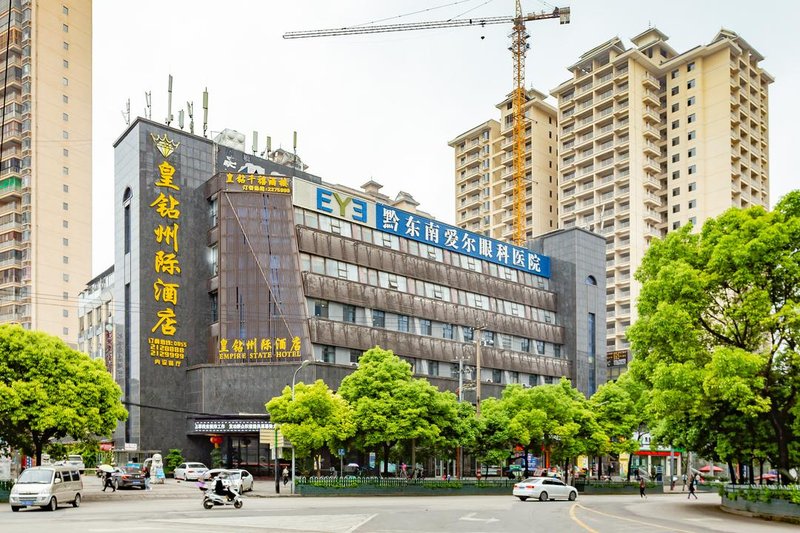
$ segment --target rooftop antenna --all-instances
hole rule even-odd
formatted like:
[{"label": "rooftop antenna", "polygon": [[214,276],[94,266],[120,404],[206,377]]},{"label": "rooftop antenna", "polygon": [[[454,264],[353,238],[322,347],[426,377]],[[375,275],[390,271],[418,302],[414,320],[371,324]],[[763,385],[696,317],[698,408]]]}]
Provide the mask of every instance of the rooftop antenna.
[{"label": "rooftop antenna", "polygon": [[193,110],[193,102],[191,102],[187,101],[187,111],[189,119],[189,132],[193,134],[194,132]]},{"label": "rooftop antenna", "polygon": [[203,125],[203,136],[206,137],[207,135],[207,131],[208,121],[207,123],[208,115],[208,92],[206,87],[203,93],[203,108],[204,112]]},{"label": "rooftop antenna", "polygon": [[297,169],[297,134],[296,130],[294,131],[293,132],[293,165],[292,165],[294,169]]},{"label": "rooftop antenna", "polygon": [[255,129],[253,132],[252,141],[252,149],[253,155],[257,155],[258,141],[258,133]]},{"label": "rooftop antenna", "polygon": [[265,152],[267,155],[267,159],[269,159],[271,150],[271,136],[267,136],[266,139],[266,143],[265,150],[261,152],[260,156],[264,158]]},{"label": "rooftop antenna", "polygon": [[131,124],[130,123],[130,99],[127,99],[126,103],[126,107],[125,111],[122,111],[122,115],[125,121],[126,126]]},{"label": "rooftop antenna", "polygon": [[179,111],[178,118],[178,123],[181,130],[183,130],[184,126],[184,110],[180,109]]},{"label": "rooftop antenna", "polygon": [[172,101],[172,86],[173,78],[171,74],[168,77],[168,106],[166,120],[166,125],[169,126],[173,119],[173,116],[171,111]]},{"label": "rooftop antenna", "polygon": [[151,91],[146,91],[145,93],[146,105],[145,112],[145,116],[147,119],[151,119]]}]

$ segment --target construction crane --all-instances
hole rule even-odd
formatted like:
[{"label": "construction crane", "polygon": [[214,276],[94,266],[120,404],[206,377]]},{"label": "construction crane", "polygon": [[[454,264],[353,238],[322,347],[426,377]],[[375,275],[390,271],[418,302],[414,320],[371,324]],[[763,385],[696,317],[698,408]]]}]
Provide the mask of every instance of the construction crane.
[{"label": "construction crane", "polygon": [[372,25],[315,30],[287,32],[282,36],[286,39],[293,39],[379,33],[461,27],[481,27],[497,24],[512,24],[511,47],[513,58],[513,137],[513,227],[512,242],[517,245],[524,244],[525,230],[524,224],[525,212],[525,189],[524,148],[525,142],[524,105],[527,99],[524,83],[525,58],[528,47],[525,23],[529,21],[558,18],[561,24],[568,24],[570,20],[570,7],[555,8],[552,12],[543,12],[523,14],[520,0],[515,0],[515,16],[461,19],[400,24]]}]

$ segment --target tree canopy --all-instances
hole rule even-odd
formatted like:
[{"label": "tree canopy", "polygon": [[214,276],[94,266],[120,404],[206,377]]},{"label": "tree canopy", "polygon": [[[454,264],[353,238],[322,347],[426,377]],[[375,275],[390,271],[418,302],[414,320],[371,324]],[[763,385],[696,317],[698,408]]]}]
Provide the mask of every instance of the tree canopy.
[{"label": "tree canopy", "polygon": [[120,400],[121,391],[100,360],[93,360],[87,355],[70,348],[59,338],[13,325],[0,325],[0,439],[33,455],[40,463],[43,446],[51,440],[71,436],[78,440],[110,435],[119,420],[125,420],[128,415]]},{"label": "tree canopy", "polygon": [[800,356],[797,351],[800,334],[800,192],[795,191],[784,197],[772,213],[761,208],[733,209],[705,223],[700,233],[692,233],[689,226],[668,234],[663,241],[655,241],[646,253],[636,277],[643,285],[638,302],[638,319],[626,332],[636,356],[629,371],[650,390],[648,410],[655,439],[739,463],[766,454],[786,478],[800,457],[797,394],[800,383]]}]

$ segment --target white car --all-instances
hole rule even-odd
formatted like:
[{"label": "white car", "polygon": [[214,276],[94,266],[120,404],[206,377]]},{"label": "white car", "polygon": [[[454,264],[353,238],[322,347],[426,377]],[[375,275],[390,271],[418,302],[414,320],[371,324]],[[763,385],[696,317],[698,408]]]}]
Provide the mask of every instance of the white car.
[{"label": "white car", "polygon": [[208,469],[204,464],[195,462],[184,462],[174,469],[174,479],[191,480],[199,480],[201,477]]},{"label": "white car", "polygon": [[253,476],[246,470],[240,469],[223,469],[212,469],[207,471],[202,474],[201,479],[205,481],[210,481],[218,477],[228,481],[233,488],[240,494],[253,490],[254,480]]},{"label": "white car", "polygon": [[513,491],[513,495],[524,501],[530,498],[536,498],[542,501],[546,501],[556,499],[565,499],[573,501],[577,498],[578,492],[576,488],[566,484],[556,478],[536,477],[531,477],[514,484]]}]

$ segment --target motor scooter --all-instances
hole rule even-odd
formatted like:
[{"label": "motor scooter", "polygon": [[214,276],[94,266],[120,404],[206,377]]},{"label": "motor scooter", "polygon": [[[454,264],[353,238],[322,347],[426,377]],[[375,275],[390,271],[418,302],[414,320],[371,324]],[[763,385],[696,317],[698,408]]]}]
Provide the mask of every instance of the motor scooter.
[{"label": "motor scooter", "polygon": [[225,488],[233,494],[233,499],[228,495],[223,495],[219,494],[214,490],[214,486],[208,487],[204,483],[199,485],[199,487],[204,494],[202,505],[206,510],[211,509],[215,506],[233,505],[236,509],[240,509],[243,505],[243,501],[237,491],[228,483],[225,484]]}]

